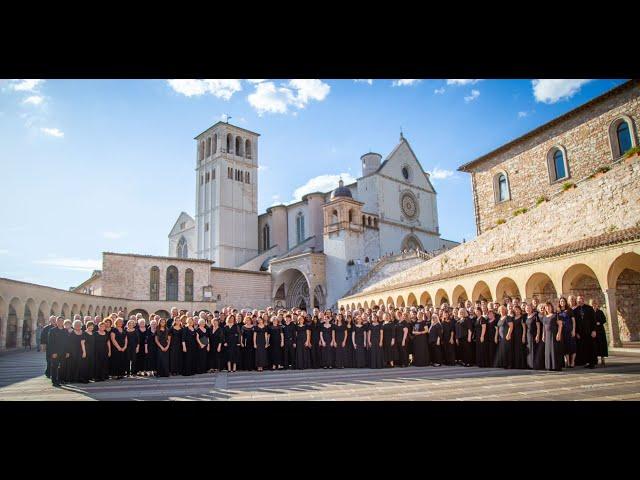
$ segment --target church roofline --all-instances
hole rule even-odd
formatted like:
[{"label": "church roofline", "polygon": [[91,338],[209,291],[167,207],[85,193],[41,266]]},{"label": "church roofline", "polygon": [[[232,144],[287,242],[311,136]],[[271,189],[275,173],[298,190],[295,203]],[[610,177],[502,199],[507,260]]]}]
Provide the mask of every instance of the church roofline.
[{"label": "church roofline", "polygon": [[108,252],[103,252],[103,256],[106,255],[124,256],[164,260],[169,260],[179,262],[189,262],[206,263],[211,264],[216,263],[212,260],[204,259],[184,258],[161,256],[128,253]]},{"label": "church roofline", "polygon": [[471,168],[486,160],[519,144],[528,139],[540,134],[549,129],[558,125],[574,116],[587,110],[609,98],[634,87],[640,84],[640,80],[636,79],[632,79],[617,86],[594,98],[562,115],[561,115],[542,125],[520,136],[477,158],[458,167],[457,171],[471,173]]},{"label": "church roofline", "polygon": [[215,127],[221,124],[227,125],[246,132],[251,134],[253,135],[260,136],[260,134],[238,126],[226,122],[220,121],[219,121],[214,124],[193,138],[197,139],[205,133]]}]

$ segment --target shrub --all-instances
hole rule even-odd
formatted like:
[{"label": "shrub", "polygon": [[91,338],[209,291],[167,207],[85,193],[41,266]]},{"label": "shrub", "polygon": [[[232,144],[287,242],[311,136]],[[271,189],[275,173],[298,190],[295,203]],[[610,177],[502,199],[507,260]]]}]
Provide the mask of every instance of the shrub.
[{"label": "shrub", "polygon": [[628,158],[634,155],[635,154],[639,154],[640,152],[640,146],[636,146],[626,151],[624,155],[624,158]]},{"label": "shrub", "polygon": [[566,191],[572,188],[575,188],[575,184],[572,182],[565,182],[564,184],[563,182],[562,189],[564,191]]},{"label": "shrub", "polygon": [[501,225],[507,222],[505,221],[507,220],[500,218],[502,219],[498,219],[496,223],[497,225]]},{"label": "shrub", "polygon": [[549,200],[548,199],[546,196],[541,196],[536,199],[536,206],[539,206],[540,204],[545,202]]},{"label": "shrub", "polygon": [[526,213],[529,210],[526,208],[519,208],[514,211],[513,214],[514,217],[519,215],[522,214]]}]

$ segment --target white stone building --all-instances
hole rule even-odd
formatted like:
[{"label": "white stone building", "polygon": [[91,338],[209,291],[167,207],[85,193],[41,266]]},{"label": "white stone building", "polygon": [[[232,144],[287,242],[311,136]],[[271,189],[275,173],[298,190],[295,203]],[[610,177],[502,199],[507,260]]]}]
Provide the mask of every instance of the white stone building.
[{"label": "white stone building", "polygon": [[458,243],[440,238],[435,190],[407,140],[401,135],[399,143],[383,162],[381,154],[371,152],[362,156],[362,176],[349,185],[340,184],[333,192],[310,192],[298,202],[272,206],[260,215],[257,210],[258,174],[258,134],[225,122],[218,122],[196,137],[196,209],[195,220],[183,211],[169,234],[169,256],[212,260],[216,267],[244,270],[272,272],[273,303],[289,307],[328,307],[349,290],[381,257],[407,249],[429,251],[452,248]]}]

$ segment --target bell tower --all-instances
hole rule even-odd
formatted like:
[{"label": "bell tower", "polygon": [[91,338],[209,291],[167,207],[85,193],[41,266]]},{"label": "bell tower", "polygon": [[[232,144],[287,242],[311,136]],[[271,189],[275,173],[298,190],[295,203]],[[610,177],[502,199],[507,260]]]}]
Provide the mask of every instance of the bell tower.
[{"label": "bell tower", "polygon": [[236,268],[258,254],[258,231],[257,194],[258,142],[259,134],[224,122],[218,122],[195,138],[197,145],[196,178],[196,214],[197,258],[213,260],[217,267]]}]

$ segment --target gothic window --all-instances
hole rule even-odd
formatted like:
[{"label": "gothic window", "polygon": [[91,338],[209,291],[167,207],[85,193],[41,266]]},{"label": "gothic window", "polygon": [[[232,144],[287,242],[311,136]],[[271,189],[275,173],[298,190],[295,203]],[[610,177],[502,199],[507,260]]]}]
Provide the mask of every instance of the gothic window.
[{"label": "gothic window", "polygon": [[336,224],[339,222],[339,219],[337,210],[333,210],[332,215],[331,223],[335,225]]},{"label": "gothic window", "polygon": [[305,238],[304,223],[304,216],[302,212],[298,212],[296,219],[296,236],[297,244],[301,243]]},{"label": "gothic window", "polygon": [[232,179],[233,177],[233,169],[230,167],[228,167],[228,179]]},{"label": "gothic window", "polygon": [[188,258],[188,247],[187,242],[184,236],[181,236],[181,237],[177,245],[177,255],[175,255],[179,258]]},{"label": "gothic window", "polygon": [[202,174],[200,177],[200,184],[203,185],[204,181],[204,177]]},{"label": "gothic window", "polygon": [[150,269],[150,293],[149,300],[159,300],[159,269],[156,265]]},{"label": "gothic window", "polygon": [[174,266],[168,266],[166,274],[166,301],[178,301],[178,269]]},{"label": "gothic window", "polygon": [[194,273],[192,269],[187,269],[185,272],[185,284],[184,301],[189,302],[193,302],[194,284],[193,286],[194,278]]},{"label": "gothic window", "polygon": [[205,176],[205,183],[209,183],[210,179],[210,175],[208,171]]},{"label": "gothic window", "polygon": [[245,172],[245,183],[249,184],[250,182],[250,174],[249,172]]},{"label": "gothic window", "polygon": [[209,223],[207,223],[209,222],[205,223],[205,232],[208,232],[209,230]]},{"label": "gothic window", "polygon": [[239,156],[242,156],[242,138],[238,136],[235,139],[235,154]]},{"label": "gothic window", "polygon": [[217,151],[217,134],[214,134],[213,138],[212,153],[214,153],[214,155]]},{"label": "gothic window", "polygon": [[265,251],[269,249],[270,247],[270,228],[268,224],[266,224],[263,228],[263,250]]},{"label": "gothic window", "polygon": [[181,230],[184,230],[186,226],[186,222],[181,222],[180,227]]},{"label": "gothic window", "polygon": [[211,155],[211,137],[209,137],[208,139],[207,137],[206,151],[206,155],[207,157]]},{"label": "gothic window", "polygon": [[628,150],[636,146],[637,142],[632,119],[626,115],[623,115],[611,123],[608,131],[613,160],[616,160],[623,156]]},{"label": "gothic window", "polygon": [[551,183],[569,177],[566,155],[565,151],[563,147],[555,147],[549,151],[547,158],[548,167]]},{"label": "gothic window", "polygon": [[232,142],[232,137],[231,133],[228,133],[226,139],[226,152],[229,153],[231,152]]},{"label": "gothic window", "polygon": [[496,203],[506,201],[510,199],[509,186],[507,174],[504,172],[500,172],[494,176],[494,187],[495,199]]},{"label": "gothic window", "polygon": [[214,168],[211,172],[211,179],[214,180],[215,180],[216,176],[216,171]]},{"label": "gothic window", "polygon": [[201,162],[204,158],[205,149],[204,145],[204,141],[202,141],[199,146],[199,160],[201,160]]},{"label": "gothic window", "polygon": [[246,158],[250,159],[252,158],[251,143],[251,142],[248,138],[245,143],[245,156]]},{"label": "gothic window", "polygon": [[350,209],[348,213],[348,219],[349,223],[352,223],[353,221],[353,211]]}]

